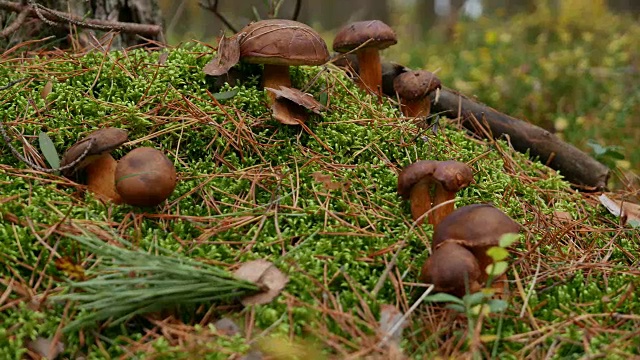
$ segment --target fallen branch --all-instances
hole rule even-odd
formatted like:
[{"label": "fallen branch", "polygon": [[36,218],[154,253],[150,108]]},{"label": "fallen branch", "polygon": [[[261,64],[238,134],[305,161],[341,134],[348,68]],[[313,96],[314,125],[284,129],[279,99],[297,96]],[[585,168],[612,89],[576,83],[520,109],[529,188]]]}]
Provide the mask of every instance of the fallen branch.
[{"label": "fallen branch", "polygon": [[45,19],[50,22],[54,23],[59,26],[68,23],[74,24],[79,27],[97,30],[116,31],[124,33],[137,34],[149,37],[154,37],[162,35],[162,27],[158,25],[150,25],[93,19],[82,19],[76,16],[66,13],[49,9],[37,4],[24,5],[16,2],[0,1],[0,10],[10,11],[19,13],[26,12],[26,16],[31,17]]},{"label": "fallen branch", "polygon": [[[439,101],[432,104],[432,112],[442,114],[452,118],[460,117],[461,123],[467,129],[481,137],[488,137],[499,138],[506,135],[515,150],[525,154],[528,150],[531,157],[536,158],[551,168],[560,172],[565,178],[577,188],[588,191],[605,190],[610,173],[610,169],[576,147],[563,141],[548,131],[523,120],[512,117],[479,102],[454,90],[444,87],[440,91]],[[383,70],[383,91],[386,95],[395,98],[395,94],[391,85],[395,77],[409,69],[401,65],[393,63],[384,63]],[[433,101],[435,95],[431,95]]]},{"label": "fallen branch", "polygon": [[462,125],[469,130],[483,137],[487,135],[497,138],[507,134],[515,150],[524,153],[528,151],[531,156],[539,158],[541,162],[558,171],[570,182],[583,190],[592,191],[606,189],[610,169],[574,146],[563,141],[548,131],[525,121],[509,116],[451,89],[443,88],[440,93],[439,101],[432,105],[432,111],[446,115],[452,118],[460,117]]}]

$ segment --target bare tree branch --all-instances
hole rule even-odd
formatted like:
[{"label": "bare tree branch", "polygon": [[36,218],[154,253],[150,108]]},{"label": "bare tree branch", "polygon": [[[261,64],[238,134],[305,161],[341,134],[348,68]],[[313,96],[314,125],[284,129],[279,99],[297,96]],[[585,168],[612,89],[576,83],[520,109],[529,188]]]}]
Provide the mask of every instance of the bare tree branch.
[{"label": "bare tree branch", "polygon": [[49,24],[53,24],[57,26],[64,26],[67,22],[82,28],[88,28],[98,30],[107,30],[153,37],[162,35],[162,27],[158,25],[150,25],[92,19],[82,20],[74,15],[46,8],[32,1],[29,5],[24,5],[19,3],[7,1],[0,1],[0,10],[4,10],[21,13],[26,10],[28,17],[37,17]]},{"label": "bare tree branch", "polygon": [[3,38],[8,36],[12,34],[23,24],[27,17],[29,13],[29,8],[25,7],[18,15],[16,19],[9,25],[5,27],[6,28],[1,31],[0,32],[0,38]]},{"label": "bare tree branch", "polygon": [[213,0],[213,3],[211,0],[207,0],[207,3],[203,2],[205,1],[200,1],[199,4],[201,7],[212,12],[219,20],[223,22],[226,27],[235,33],[237,33],[238,32],[234,26],[218,11],[218,0]]}]

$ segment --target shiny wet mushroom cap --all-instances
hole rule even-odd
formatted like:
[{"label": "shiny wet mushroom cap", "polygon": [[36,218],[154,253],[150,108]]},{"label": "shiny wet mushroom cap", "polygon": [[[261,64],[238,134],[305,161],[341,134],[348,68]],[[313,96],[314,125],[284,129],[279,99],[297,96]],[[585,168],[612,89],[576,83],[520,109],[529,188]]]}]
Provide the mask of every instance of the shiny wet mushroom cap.
[{"label": "shiny wet mushroom cap", "polygon": [[175,188],[176,184],[176,170],[173,164],[162,152],[156,149],[148,147],[141,147],[133,150],[124,156],[118,163],[115,174],[116,188],[123,201],[129,205],[146,207],[151,206],[155,206],[166,200],[171,194]]},{"label": "shiny wet mushroom cap", "polygon": [[293,20],[275,19],[253,22],[241,30],[240,49],[240,60],[250,63],[264,64],[263,77],[263,86],[277,89],[281,86],[291,87],[289,71],[289,66],[312,65],[321,65],[329,61],[329,53],[325,42],[316,31],[307,25]]},{"label": "shiny wet mushroom cap", "polygon": [[364,89],[377,94],[381,94],[382,78],[382,72],[379,51],[397,43],[397,37],[393,29],[383,22],[378,20],[369,20],[367,21],[360,21],[349,24],[339,30],[334,39],[333,46],[333,50],[337,52],[344,53],[354,50],[358,58],[359,72],[361,82],[357,83]]},{"label": "shiny wet mushroom cap", "polygon": [[466,295],[467,285],[470,293],[477,292],[481,287],[479,280],[481,277],[481,270],[477,261],[473,254],[468,250],[462,246],[452,243],[446,243],[433,252],[423,265],[420,276],[420,280],[425,283],[433,284],[435,292],[445,292],[460,297]]},{"label": "shiny wet mushroom cap", "polygon": [[435,227],[432,242],[432,249],[434,250],[447,243],[454,243],[463,246],[473,253],[477,260],[483,273],[482,279],[486,281],[487,275],[485,271],[487,266],[493,263],[492,258],[487,255],[486,251],[491,247],[499,245],[499,241],[501,236],[508,233],[517,233],[521,230],[521,226],[503,212],[492,205],[486,204],[474,204],[461,207],[457,209],[447,216]]},{"label": "shiny wet mushroom cap", "polygon": [[400,99],[402,104],[401,108],[404,115],[410,117],[417,117],[428,116],[430,112],[431,101],[428,95],[432,92],[441,88],[441,82],[435,74],[425,70],[418,70],[401,73],[394,80],[394,89]]}]

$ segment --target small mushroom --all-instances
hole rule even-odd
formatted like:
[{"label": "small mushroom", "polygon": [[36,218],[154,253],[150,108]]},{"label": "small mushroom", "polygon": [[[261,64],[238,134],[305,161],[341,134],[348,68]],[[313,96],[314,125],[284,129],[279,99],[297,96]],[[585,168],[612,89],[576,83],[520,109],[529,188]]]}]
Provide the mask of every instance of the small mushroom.
[{"label": "small mushroom", "polygon": [[381,94],[382,80],[382,72],[379,51],[397,43],[397,38],[393,29],[383,22],[378,20],[358,21],[347,25],[338,31],[334,39],[333,46],[333,50],[340,53],[344,53],[354,50],[358,59],[359,73],[361,81],[357,83],[362,89],[377,94]]},{"label": "small mushroom", "polygon": [[486,254],[487,249],[499,245],[499,240],[502,235],[509,233],[517,233],[521,230],[521,226],[500,210],[489,204],[472,204],[457,209],[447,216],[435,227],[432,242],[432,250],[435,250],[449,243],[453,243],[464,247],[471,251],[477,260],[482,272],[481,281],[487,281],[486,267],[493,263],[493,259]]},{"label": "small mushroom", "polygon": [[93,132],[70,147],[63,155],[61,161],[61,166],[65,166],[76,161],[86,152],[85,157],[76,165],[63,171],[63,175],[70,178],[77,174],[83,170],[86,172],[86,179],[89,190],[95,194],[100,198],[110,200],[116,203],[120,203],[120,198],[115,190],[114,173],[116,160],[109,153],[114,150],[127,141],[128,135],[127,131],[117,128],[107,127]]},{"label": "small mushroom", "polygon": [[176,169],[169,159],[160,151],[156,149],[148,147],[141,147],[133,150],[124,156],[118,163],[115,173],[116,188],[122,199],[122,201],[130,205],[144,207],[155,206],[166,200],[171,194],[175,188],[176,184]]},{"label": "small mushroom", "polygon": [[426,117],[430,114],[431,104],[431,100],[429,94],[441,88],[441,82],[435,74],[425,70],[418,70],[401,73],[394,80],[394,88],[401,100],[401,109],[404,115],[408,117]]},{"label": "small mushroom", "polygon": [[433,284],[435,292],[445,292],[460,297],[466,295],[467,283],[469,286],[469,293],[478,292],[481,288],[480,277],[481,279],[481,269],[476,259],[472,253],[464,247],[454,243],[447,242],[434,251],[430,257],[424,263],[420,276],[420,280],[425,283]]},{"label": "small mushroom", "polygon": [[[456,192],[468,186],[473,179],[472,169],[464,163],[451,160],[446,161],[420,160],[404,168],[398,178],[398,193],[402,198],[410,201],[413,220],[419,225],[424,221],[420,217],[434,207],[438,206],[429,214],[429,223],[436,226],[443,218],[453,211],[455,204],[449,200],[454,199]],[[430,195],[435,185],[435,196]]]}]

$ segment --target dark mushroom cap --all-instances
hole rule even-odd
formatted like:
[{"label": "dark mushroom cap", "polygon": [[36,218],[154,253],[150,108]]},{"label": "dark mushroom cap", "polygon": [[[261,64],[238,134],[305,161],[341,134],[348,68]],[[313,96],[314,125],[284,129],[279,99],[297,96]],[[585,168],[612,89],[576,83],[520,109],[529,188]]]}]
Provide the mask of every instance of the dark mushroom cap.
[{"label": "dark mushroom cap", "polygon": [[307,25],[296,21],[279,19],[270,19],[251,23],[241,30],[240,55],[243,61],[253,63],[296,66],[301,65],[321,65],[328,61],[329,53],[325,42],[316,31]]},{"label": "dark mushroom cap", "polygon": [[521,230],[521,226],[500,210],[489,204],[474,204],[461,207],[455,210],[441,221],[435,228],[432,242],[433,250],[445,242],[454,242],[469,248],[487,246],[495,246],[499,245],[499,238],[506,233],[517,233]]},{"label": "dark mushroom cap", "polygon": [[473,178],[473,170],[466,164],[461,162],[450,160],[446,161],[424,160],[420,160],[405,167],[399,175],[398,180],[398,194],[405,199],[409,198],[412,187],[425,178],[430,178],[441,183],[447,191],[456,192],[469,185]]},{"label": "dark mushroom cap", "polygon": [[466,276],[469,286],[470,292],[474,292],[480,290],[480,285],[478,280],[481,276],[480,266],[473,254],[465,248],[459,245],[452,243],[446,243],[434,251],[432,255],[425,261],[421,271],[420,280],[425,283],[429,283],[434,285],[434,290],[438,292],[445,292],[460,297],[466,294],[465,278]]},{"label": "dark mushroom cap", "polygon": [[133,150],[120,159],[116,168],[115,177],[117,191],[121,197],[123,202],[135,206],[155,206],[166,200],[171,194],[175,188],[176,184],[176,171],[174,166],[168,158],[160,151],[156,149],[147,147],[141,147]]},{"label": "dark mushroom cap", "polygon": [[82,155],[89,145],[92,139],[94,140],[90,150],[84,160],[72,168],[66,170],[62,173],[66,176],[70,176],[73,172],[83,168],[94,160],[96,155],[100,155],[104,153],[108,153],[117,148],[127,141],[128,137],[128,131],[117,128],[109,127],[94,131],[84,138],[78,141],[63,154],[60,165],[64,166],[76,160]]},{"label": "dark mushroom cap", "polygon": [[333,44],[333,50],[341,53],[348,52],[358,47],[370,39],[365,47],[371,47],[381,49],[386,48],[397,43],[397,38],[393,29],[383,22],[378,20],[370,20],[366,21],[354,22],[345,26],[339,30],[335,37]]},{"label": "dark mushroom cap", "polygon": [[401,98],[408,100],[415,100],[423,98],[436,89],[441,88],[441,82],[435,74],[425,70],[418,70],[414,71],[405,72],[397,76],[394,80],[394,89]]}]

